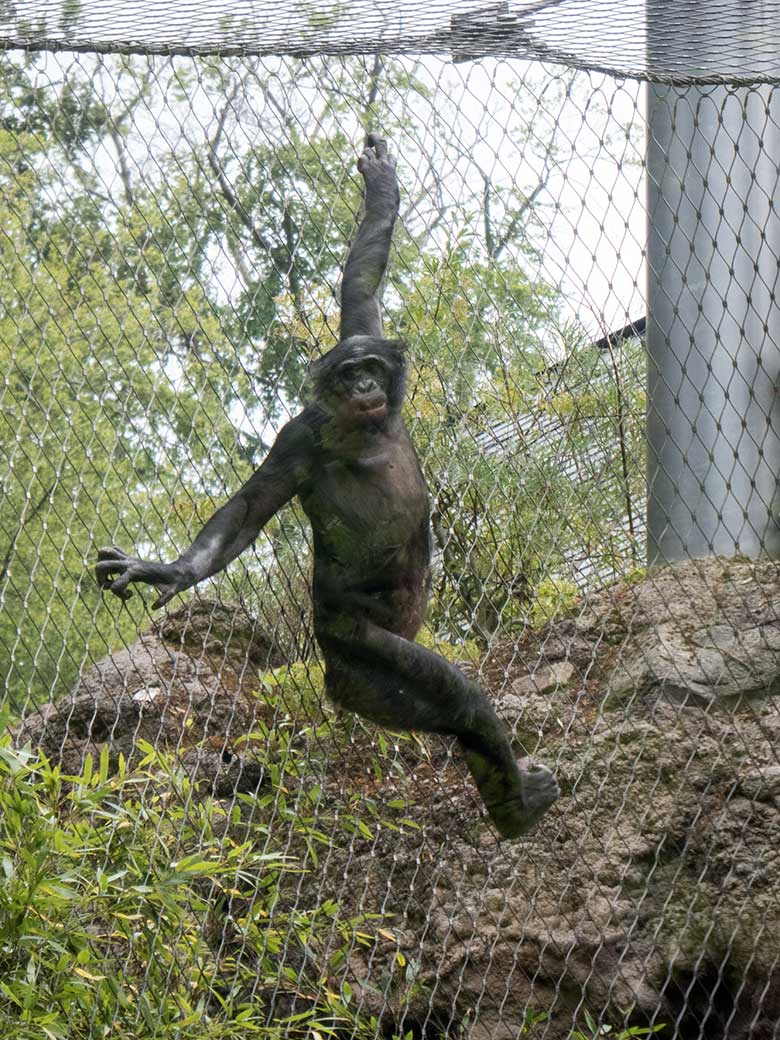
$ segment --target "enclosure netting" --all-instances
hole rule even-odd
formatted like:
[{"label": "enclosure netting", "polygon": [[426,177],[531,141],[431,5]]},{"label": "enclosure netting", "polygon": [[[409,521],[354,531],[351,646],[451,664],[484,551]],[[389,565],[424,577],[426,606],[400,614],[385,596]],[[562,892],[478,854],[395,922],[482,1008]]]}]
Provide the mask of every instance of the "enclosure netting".
[{"label": "enclosure netting", "polygon": [[[0,0],[0,400],[0,653],[8,734],[0,748],[0,1036],[27,1038],[374,1037],[569,1038],[640,1035],[762,1039],[780,1035],[780,711],[780,575],[774,560],[777,353],[778,39],[780,4],[650,5],[572,0],[537,4],[393,3]],[[523,752],[556,769],[563,796],[528,839],[498,841],[456,749],[444,739],[384,731],[329,706],[310,622],[308,529],[298,506],[283,511],[230,570],[154,616],[145,597],[102,598],[91,572],[97,546],[115,544],[172,559],[263,459],[280,426],[299,409],[307,364],[337,342],[339,273],[361,203],[356,162],[368,129],[381,129],[397,157],[402,199],[384,301],[386,330],[409,343],[408,423],[432,494],[435,589],[422,641],[481,680]],[[648,431],[651,448],[651,545],[674,545],[673,564],[646,571]],[[712,147],[677,138],[706,122],[718,132]],[[688,551],[697,540],[718,551],[724,529],[734,550],[727,557]]]},{"label": "enclosure netting", "polygon": [[[219,0],[215,3],[190,0],[4,0],[0,8],[0,38],[10,47],[198,55],[304,55],[381,53],[446,54],[461,60],[487,56],[540,59],[614,74],[676,81],[775,82],[780,72],[778,44],[780,5],[776,0],[751,0],[748,4],[721,0],[680,4],[665,0],[432,0],[424,6],[409,0]],[[652,31],[653,18],[664,28],[659,41]]]}]

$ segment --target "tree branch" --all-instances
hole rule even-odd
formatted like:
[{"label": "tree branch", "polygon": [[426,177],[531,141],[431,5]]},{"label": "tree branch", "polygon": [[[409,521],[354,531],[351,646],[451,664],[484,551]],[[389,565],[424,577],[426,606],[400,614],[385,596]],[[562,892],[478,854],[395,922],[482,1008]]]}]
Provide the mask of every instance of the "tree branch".
[{"label": "tree branch", "polygon": [[123,139],[117,124],[112,122],[109,134],[116,150],[117,154],[120,177],[122,183],[126,201],[129,207],[134,207],[134,193],[131,174],[127,158],[126,150]]},{"label": "tree branch", "polygon": [[497,255],[496,243],[493,231],[490,209],[490,193],[491,187],[490,180],[487,174],[483,174],[483,214],[485,242],[488,255],[491,259],[495,259]]},{"label": "tree branch", "polygon": [[228,114],[240,88],[240,82],[236,81],[218,118],[216,131],[212,139],[208,144],[207,161],[216,179],[223,196],[228,205],[234,212],[243,226],[250,234],[255,245],[266,252],[270,252],[270,244],[253,222],[251,216],[232,188],[227,178],[217,155],[217,151],[223,135]]},{"label": "tree branch", "polygon": [[497,259],[515,235],[518,227],[525,218],[529,210],[541,192],[546,188],[549,178],[549,171],[536,185],[530,195],[526,196],[520,207],[513,216],[505,232],[497,244],[495,250],[491,255],[493,259]]},{"label": "tree branch", "polygon": [[282,223],[288,260],[288,269],[287,274],[289,287],[298,316],[303,316],[303,300],[300,279],[296,264],[295,255],[297,245],[296,236],[296,230],[288,204],[285,200],[283,211]]},{"label": "tree branch", "polygon": [[31,510],[26,517],[23,510],[20,516],[19,522],[12,538],[8,549],[0,565],[0,581],[2,581],[7,577],[16,546],[26,524],[35,519],[49,498],[54,489],[53,484],[46,488],[37,502],[33,505]]},{"label": "tree branch", "polygon": [[370,124],[373,110],[379,94],[379,83],[384,67],[384,60],[380,54],[376,53],[371,71],[369,75],[369,90],[365,103],[362,121],[363,128],[367,132],[374,129]]}]

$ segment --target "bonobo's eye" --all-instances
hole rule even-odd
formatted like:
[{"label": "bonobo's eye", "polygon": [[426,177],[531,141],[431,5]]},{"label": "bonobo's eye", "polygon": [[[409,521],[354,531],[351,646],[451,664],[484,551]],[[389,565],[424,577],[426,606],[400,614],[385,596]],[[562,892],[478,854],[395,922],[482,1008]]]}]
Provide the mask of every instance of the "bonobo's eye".
[{"label": "bonobo's eye", "polygon": [[370,358],[365,360],[361,367],[363,373],[371,378],[378,383],[383,383],[386,375],[386,368],[384,364],[377,359]]},{"label": "bonobo's eye", "polygon": [[338,371],[338,378],[346,384],[350,386],[354,382],[359,372],[359,362],[348,361],[340,364]]},{"label": "bonobo's eye", "polygon": [[349,387],[353,386],[361,380],[367,378],[379,385],[385,385],[387,374],[387,366],[380,358],[368,357],[359,360],[345,361],[339,366],[338,375],[343,384]]}]

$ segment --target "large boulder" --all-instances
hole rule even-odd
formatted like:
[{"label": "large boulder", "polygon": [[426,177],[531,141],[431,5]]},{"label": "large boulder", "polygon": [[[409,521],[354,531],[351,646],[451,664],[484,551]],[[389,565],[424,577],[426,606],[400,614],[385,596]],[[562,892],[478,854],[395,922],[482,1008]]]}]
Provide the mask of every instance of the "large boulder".
[{"label": "large boulder", "polygon": [[[567,1039],[587,1010],[597,1022],[628,1026],[667,1024],[662,1036],[732,1040],[776,1038],[780,1009],[780,567],[773,563],[712,559],[659,570],[640,584],[619,586],[590,597],[568,618],[491,653],[481,672],[520,743],[557,770],[564,796],[528,839],[501,843],[483,822],[471,788],[443,771],[445,788],[419,774],[418,789],[430,794],[404,811],[419,825],[399,835],[384,830],[364,849],[351,848],[340,892],[366,892],[397,921],[396,945],[355,951],[350,962],[365,1008],[379,1015],[388,999],[404,1011],[406,1025],[426,1036],[452,1035],[458,1027],[472,1040],[513,1040],[538,1013],[548,1015],[528,1035]],[[393,963],[399,952],[413,971],[413,987]],[[377,980],[392,980],[377,996]]]},{"label": "large boulder", "polygon": [[283,662],[283,655],[247,613],[212,600],[196,598],[183,607],[166,614],[129,646],[115,651],[83,673],[73,690],[26,716],[15,732],[18,742],[29,742],[73,774],[80,772],[88,752],[96,756],[107,747],[113,762],[121,752],[131,765],[137,758],[140,739],[159,749],[176,752],[197,779],[210,778],[221,792],[256,788],[261,773],[249,757],[232,750],[238,739],[250,733],[264,710],[257,696],[258,674]]}]

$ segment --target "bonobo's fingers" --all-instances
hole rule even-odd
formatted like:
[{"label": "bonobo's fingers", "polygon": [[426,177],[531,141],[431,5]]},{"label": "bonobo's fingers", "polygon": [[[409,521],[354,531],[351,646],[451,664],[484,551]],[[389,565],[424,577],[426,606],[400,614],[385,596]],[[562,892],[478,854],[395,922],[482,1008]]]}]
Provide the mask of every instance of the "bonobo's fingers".
[{"label": "bonobo's fingers", "polygon": [[120,548],[114,545],[107,547],[103,547],[98,550],[98,559],[120,558],[124,558],[127,554]]},{"label": "bonobo's fingers", "polygon": [[373,149],[377,158],[385,158],[388,154],[387,139],[371,132],[367,134],[366,143],[366,149]]},{"label": "bonobo's fingers", "polygon": [[177,571],[169,565],[147,561],[126,554],[117,547],[99,549],[95,571],[97,582],[102,589],[106,589],[125,601],[133,595],[128,587],[131,582],[141,582],[155,586],[160,595],[153,605],[154,608],[162,606],[184,587]]},{"label": "bonobo's fingers", "polygon": [[127,600],[132,597],[132,593],[127,587],[131,577],[131,567],[135,561],[115,546],[98,550],[98,561],[95,566],[95,573],[97,582],[100,588],[111,592],[123,600]]},{"label": "bonobo's fingers", "polygon": [[95,574],[98,585],[102,588],[109,588],[114,581],[114,576],[121,575],[130,564],[131,560],[121,549],[115,546],[99,548],[98,553],[98,560],[95,566]]},{"label": "bonobo's fingers", "polygon": [[390,172],[394,178],[394,173],[396,166],[396,158],[389,153],[386,139],[370,132],[366,139],[366,145],[358,160],[358,171],[367,179],[375,172],[381,178]]},{"label": "bonobo's fingers", "polygon": [[131,578],[129,569],[109,586],[109,591],[121,599],[125,601],[131,598],[133,593],[127,586]]},{"label": "bonobo's fingers", "polygon": [[375,161],[375,155],[371,149],[366,148],[358,158],[357,166],[359,172],[365,176]]},{"label": "bonobo's fingers", "polygon": [[108,547],[103,547],[98,550],[98,561],[102,562],[117,561],[123,561],[127,559],[127,555],[123,550],[116,546],[110,546]]},{"label": "bonobo's fingers", "polygon": [[177,593],[179,590],[173,585],[154,601],[151,606],[155,610],[160,608],[167,604]]}]

